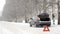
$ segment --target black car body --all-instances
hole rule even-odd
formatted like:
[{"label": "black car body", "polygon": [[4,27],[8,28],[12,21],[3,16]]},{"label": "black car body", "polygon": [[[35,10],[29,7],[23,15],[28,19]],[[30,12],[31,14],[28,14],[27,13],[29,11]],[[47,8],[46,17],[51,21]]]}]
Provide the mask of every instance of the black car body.
[{"label": "black car body", "polygon": [[[42,13],[42,14],[37,15],[37,17],[39,17],[40,18],[40,20],[36,20],[35,22],[34,19],[32,18],[32,21],[30,22],[30,26],[33,26],[33,25],[37,27],[39,27],[39,26],[45,26],[45,25],[50,26],[51,25],[51,20],[50,21],[49,14],[46,13]],[[33,21],[33,22],[32,21]],[[33,23],[33,24],[32,24]]]}]

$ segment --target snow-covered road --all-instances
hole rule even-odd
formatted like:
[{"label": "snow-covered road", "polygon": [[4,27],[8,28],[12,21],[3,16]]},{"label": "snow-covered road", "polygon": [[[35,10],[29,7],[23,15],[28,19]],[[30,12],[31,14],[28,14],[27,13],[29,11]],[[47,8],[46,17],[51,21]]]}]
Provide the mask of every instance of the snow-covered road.
[{"label": "snow-covered road", "polygon": [[45,28],[42,28],[30,27],[28,23],[20,23],[8,22],[0,21],[0,34],[60,34],[60,25],[57,25],[49,27],[50,31],[51,32],[43,32],[43,29]]}]

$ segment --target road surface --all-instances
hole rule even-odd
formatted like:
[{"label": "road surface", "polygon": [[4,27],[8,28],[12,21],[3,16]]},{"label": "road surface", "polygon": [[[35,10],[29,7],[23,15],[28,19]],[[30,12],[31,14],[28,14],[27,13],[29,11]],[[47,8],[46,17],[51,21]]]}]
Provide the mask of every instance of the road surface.
[{"label": "road surface", "polygon": [[20,23],[8,22],[0,21],[0,34],[60,34],[60,25],[54,25],[50,27],[49,28],[50,32],[43,32],[43,29],[45,28],[41,27],[37,28],[35,27],[31,27],[30,28],[29,23]]}]

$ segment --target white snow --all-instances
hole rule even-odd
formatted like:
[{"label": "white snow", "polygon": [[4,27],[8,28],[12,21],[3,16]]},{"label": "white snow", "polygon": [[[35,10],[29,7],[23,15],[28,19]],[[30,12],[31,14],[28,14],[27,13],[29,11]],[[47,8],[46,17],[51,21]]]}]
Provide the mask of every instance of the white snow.
[{"label": "white snow", "polygon": [[29,24],[30,23],[18,23],[10,22],[0,21],[0,34],[60,34],[60,25],[56,25],[49,27],[50,32],[43,32],[44,27],[43,29],[43,27],[38,28],[34,27],[30,27]]},{"label": "white snow", "polygon": [[5,34],[14,34],[8,30],[4,28],[2,28],[2,32],[0,33]]}]

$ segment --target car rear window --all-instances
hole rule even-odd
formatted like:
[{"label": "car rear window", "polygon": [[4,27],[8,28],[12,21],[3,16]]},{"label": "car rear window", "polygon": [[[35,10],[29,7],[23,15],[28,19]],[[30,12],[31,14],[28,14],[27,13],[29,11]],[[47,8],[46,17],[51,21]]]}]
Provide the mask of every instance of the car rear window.
[{"label": "car rear window", "polygon": [[50,21],[50,18],[40,18],[40,21]]}]

